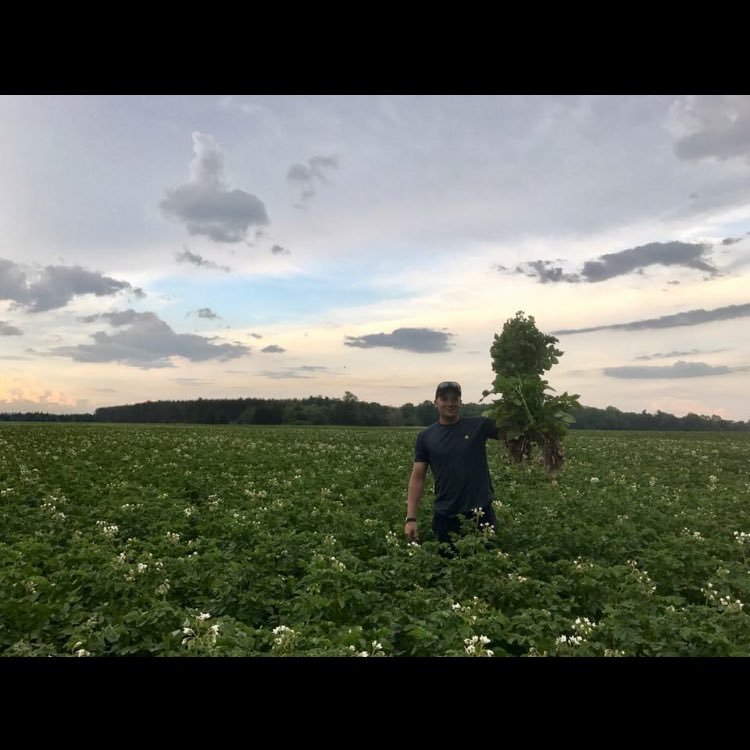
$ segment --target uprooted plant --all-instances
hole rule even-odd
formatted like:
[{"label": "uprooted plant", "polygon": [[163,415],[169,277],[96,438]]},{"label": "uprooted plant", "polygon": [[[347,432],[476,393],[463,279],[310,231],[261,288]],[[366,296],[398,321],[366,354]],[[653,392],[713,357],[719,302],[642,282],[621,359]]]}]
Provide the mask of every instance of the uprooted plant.
[{"label": "uprooted plant", "polygon": [[492,390],[483,392],[482,399],[491,394],[498,395],[487,412],[504,434],[509,460],[516,463],[531,459],[534,445],[541,449],[545,469],[550,479],[555,482],[565,462],[562,442],[570,423],[576,421],[570,412],[579,407],[578,394],[549,395],[546,391],[555,391],[541,375],[558,362],[563,352],[554,346],[559,341],[556,337],[544,334],[537,329],[534,318],[519,310],[514,317],[507,320],[500,335],[496,334],[490,350],[495,377]]}]

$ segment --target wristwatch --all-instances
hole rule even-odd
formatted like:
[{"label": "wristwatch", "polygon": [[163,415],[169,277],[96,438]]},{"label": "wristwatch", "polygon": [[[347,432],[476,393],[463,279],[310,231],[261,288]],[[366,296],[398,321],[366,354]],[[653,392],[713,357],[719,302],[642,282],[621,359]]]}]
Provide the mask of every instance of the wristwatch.
[{"label": "wristwatch", "polygon": [[417,518],[413,517],[407,517],[405,523],[414,522],[416,523],[417,522]]}]

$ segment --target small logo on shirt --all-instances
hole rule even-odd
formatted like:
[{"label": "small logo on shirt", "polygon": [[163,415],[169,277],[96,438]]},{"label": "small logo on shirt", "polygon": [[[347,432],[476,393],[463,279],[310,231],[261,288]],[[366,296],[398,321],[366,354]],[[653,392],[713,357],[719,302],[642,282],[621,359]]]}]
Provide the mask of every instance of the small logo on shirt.
[{"label": "small logo on shirt", "polygon": [[468,439],[471,437],[467,434],[465,434],[464,438],[467,439]]}]

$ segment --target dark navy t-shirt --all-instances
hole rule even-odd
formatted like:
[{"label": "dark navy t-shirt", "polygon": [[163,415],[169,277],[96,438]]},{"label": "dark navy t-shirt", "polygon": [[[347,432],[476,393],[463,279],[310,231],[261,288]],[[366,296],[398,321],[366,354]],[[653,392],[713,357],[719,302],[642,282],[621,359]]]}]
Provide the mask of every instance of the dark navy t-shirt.
[{"label": "dark navy t-shirt", "polygon": [[485,443],[488,438],[498,439],[498,429],[493,420],[485,417],[463,417],[453,424],[444,425],[437,422],[419,433],[416,441],[415,462],[427,462],[434,475],[435,497],[434,510],[441,515],[453,516],[471,509],[488,505],[494,498],[494,491],[489,473]]}]

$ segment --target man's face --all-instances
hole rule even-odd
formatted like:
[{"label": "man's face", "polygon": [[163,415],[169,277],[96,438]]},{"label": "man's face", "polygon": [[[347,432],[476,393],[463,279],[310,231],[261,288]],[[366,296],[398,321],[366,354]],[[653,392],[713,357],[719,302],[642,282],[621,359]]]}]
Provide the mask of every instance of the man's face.
[{"label": "man's face", "polygon": [[449,391],[438,396],[435,400],[435,405],[438,411],[439,420],[450,422],[455,421],[458,417],[459,409],[461,405],[461,397],[453,392]]}]

